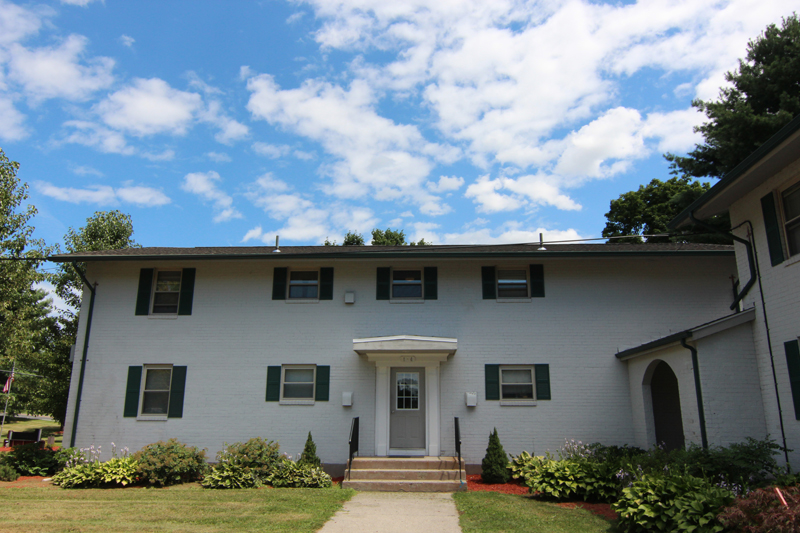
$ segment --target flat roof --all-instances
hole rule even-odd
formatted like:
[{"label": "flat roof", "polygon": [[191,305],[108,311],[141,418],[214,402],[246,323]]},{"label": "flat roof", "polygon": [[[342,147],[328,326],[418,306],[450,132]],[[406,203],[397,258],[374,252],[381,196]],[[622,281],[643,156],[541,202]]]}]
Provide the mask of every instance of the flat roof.
[{"label": "flat roof", "polygon": [[118,250],[90,251],[50,256],[50,260],[58,262],[184,260],[222,260],[241,259],[280,260],[290,258],[313,259],[317,258],[332,259],[336,258],[355,259],[382,258],[451,258],[510,257],[531,258],[562,257],[617,257],[640,256],[706,256],[733,255],[733,247],[729,245],[685,243],[601,244],[544,244],[545,250],[540,250],[540,243],[527,244],[473,245],[387,246],[281,246],[279,251],[274,247],[207,247],[185,248],[155,247],[130,248]]}]

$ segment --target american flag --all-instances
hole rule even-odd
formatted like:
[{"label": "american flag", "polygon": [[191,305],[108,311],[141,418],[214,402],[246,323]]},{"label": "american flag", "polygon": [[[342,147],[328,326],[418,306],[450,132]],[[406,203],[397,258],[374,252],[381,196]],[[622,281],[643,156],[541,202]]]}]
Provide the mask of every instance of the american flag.
[{"label": "american flag", "polygon": [[10,391],[11,385],[14,379],[14,374],[12,373],[7,379],[7,380],[3,389],[3,393],[7,393]]}]

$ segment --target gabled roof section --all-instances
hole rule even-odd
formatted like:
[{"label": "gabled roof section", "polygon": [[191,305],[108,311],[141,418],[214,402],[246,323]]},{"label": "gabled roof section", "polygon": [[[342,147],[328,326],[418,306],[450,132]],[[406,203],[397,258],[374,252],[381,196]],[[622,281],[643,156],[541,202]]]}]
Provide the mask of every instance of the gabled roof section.
[{"label": "gabled roof section", "polygon": [[93,251],[56,255],[49,258],[57,262],[192,260],[231,260],[250,259],[284,261],[288,259],[340,259],[401,258],[479,258],[484,257],[523,258],[572,257],[680,256],[704,256],[733,255],[733,247],[728,245],[677,243],[637,244],[545,244],[546,250],[541,250],[537,242],[528,244],[486,245],[379,246],[281,246],[278,252],[275,247],[219,247],[175,248],[155,247],[100,251]]},{"label": "gabled roof section", "polygon": [[800,115],[798,115],[783,128],[737,166],[720,179],[721,180],[683,211],[668,224],[668,229],[675,229],[691,224],[690,214],[694,213],[695,218],[702,220],[727,211],[731,204],[743,197],[753,189],[800,157]]}]

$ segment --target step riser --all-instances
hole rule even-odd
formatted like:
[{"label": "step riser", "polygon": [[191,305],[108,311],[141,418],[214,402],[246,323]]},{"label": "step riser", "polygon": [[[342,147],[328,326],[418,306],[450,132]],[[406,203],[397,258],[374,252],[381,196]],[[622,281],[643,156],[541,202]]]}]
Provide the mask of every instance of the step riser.
[{"label": "step riser", "polygon": [[353,481],[344,481],[341,485],[345,488],[352,488],[356,490],[363,491],[398,492],[454,492],[465,491],[467,486],[466,483],[462,483],[449,481],[429,481],[425,482],[417,481]]},{"label": "step riser", "polygon": [[[369,458],[354,458],[352,466],[352,470],[363,469],[374,470],[378,469],[387,470],[399,470],[403,469],[416,470],[458,470],[458,461],[449,460],[402,459],[385,459],[381,458],[377,459]],[[462,468],[466,467],[462,460]]]},{"label": "step riser", "polygon": [[[366,470],[364,469],[358,470],[353,469],[350,473],[350,479],[355,480],[445,480],[453,481],[454,480],[459,481],[459,471],[455,470]],[[466,479],[466,475],[465,471],[461,471],[461,479]]]}]

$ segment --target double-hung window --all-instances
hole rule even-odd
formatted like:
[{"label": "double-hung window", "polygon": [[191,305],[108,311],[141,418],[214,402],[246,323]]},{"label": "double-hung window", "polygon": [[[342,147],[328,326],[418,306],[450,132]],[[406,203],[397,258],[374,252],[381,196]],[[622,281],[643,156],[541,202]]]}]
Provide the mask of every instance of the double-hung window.
[{"label": "double-hung window", "polygon": [[549,365],[545,364],[505,364],[485,364],[485,394],[486,400],[499,400],[501,405],[535,405],[538,400],[551,400]]},{"label": "double-hung window", "polygon": [[525,269],[514,270],[508,269],[497,269],[497,298],[528,298],[528,275]]},{"label": "double-hung window", "polygon": [[519,367],[500,367],[500,394],[501,400],[534,400],[533,368],[530,366],[521,366]]},{"label": "double-hung window", "polygon": [[782,193],[781,197],[784,217],[784,231],[788,249],[789,257],[800,253],[800,184],[796,184]]},{"label": "double-hung window", "polygon": [[487,299],[503,301],[526,301],[530,298],[541,298],[545,296],[544,287],[544,268],[542,264],[531,264],[526,267],[520,266],[485,266],[481,268],[482,284],[482,293],[483,299]]},{"label": "double-hung window", "polygon": [[422,270],[404,270],[394,269],[392,272],[392,298],[414,298],[421,299],[423,295],[422,284]]},{"label": "double-hung window", "polygon": [[266,402],[272,401],[290,405],[310,405],[317,401],[329,401],[330,366],[309,364],[288,364],[279,366],[269,366],[267,370]]},{"label": "double-hung window", "polygon": [[291,299],[318,299],[319,273],[318,269],[311,271],[291,271],[289,278],[289,286],[288,297]]},{"label": "double-hung window", "polygon": [[141,268],[140,273],[138,291],[135,310],[135,314],[154,317],[167,317],[179,315],[191,315],[192,311],[196,269],[192,268],[174,269]]},{"label": "double-hung window", "polygon": [[137,366],[129,366],[128,373],[123,416],[137,418],[141,420],[163,420],[182,417],[187,367],[168,364],[149,364]]}]

